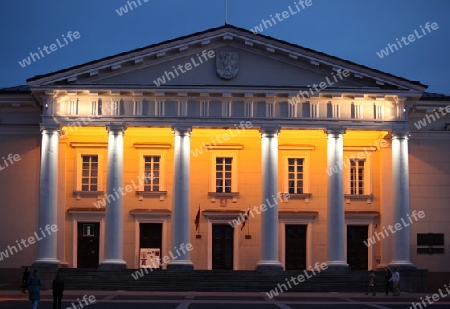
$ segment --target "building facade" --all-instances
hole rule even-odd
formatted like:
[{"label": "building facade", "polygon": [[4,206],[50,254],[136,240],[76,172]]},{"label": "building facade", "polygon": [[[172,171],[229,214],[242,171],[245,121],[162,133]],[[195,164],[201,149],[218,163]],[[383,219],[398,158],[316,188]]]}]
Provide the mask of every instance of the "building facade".
[{"label": "building facade", "polygon": [[448,249],[445,238],[450,232],[447,208],[450,189],[449,126],[450,101],[447,97],[423,95],[427,86],[344,60],[231,26],[221,27],[106,58],[28,80],[28,88],[6,89],[1,92],[0,129],[2,165],[0,176],[2,195],[0,248],[3,252],[0,268],[15,268],[32,263],[69,266],[76,268],[135,268],[144,267],[251,270],[256,269],[308,269],[316,263],[326,263],[331,268],[374,269],[389,265],[449,272]]}]

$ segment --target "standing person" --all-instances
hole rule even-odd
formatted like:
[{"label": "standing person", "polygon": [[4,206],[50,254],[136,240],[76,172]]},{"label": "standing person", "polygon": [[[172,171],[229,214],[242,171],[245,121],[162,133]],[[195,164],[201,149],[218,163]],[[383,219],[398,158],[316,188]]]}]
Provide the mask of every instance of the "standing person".
[{"label": "standing person", "polygon": [[61,309],[61,303],[63,295],[64,287],[64,282],[61,278],[59,274],[57,274],[55,279],[54,279],[52,284],[53,302],[53,309]]},{"label": "standing person", "polygon": [[392,279],[392,273],[388,267],[386,267],[385,270],[386,270],[385,279],[385,291],[387,296],[389,291],[389,290],[394,294],[395,294],[393,289],[392,284],[391,277]]},{"label": "standing person", "polygon": [[376,295],[375,288],[375,272],[374,274],[373,270],[370,270],[368,278],[368,289],[366,293],[365,294],[367,295],[372,291],[373,294],[371,295],[375,296]]},{"label": "standing person", "polygon": [[37,269],[34,269],[34,270],[33,274],[29,276],[28,281],[29,300],[32,302],[32,309],[37,309],[38,307],[38,303],[40,300],[40,287],[42,283],[41,279],[37,274]]},{"label": "standing person", "polygon": [[395,268],[394,267],[394,272],[391,278],[391,279],[393,286],[393,291],[395,296],[399,296],[400,294],[400,290],[398,286],[399,286],[400,275],[397,269]]},{"label": "standing person", "polygon": [[30,277],[30,272],[28,267],[26,267],[23,273],[22,278],[22,284],[21,289],[22,287],[22,293],[25,293],[27,289],[28,281],[29,275]]}]

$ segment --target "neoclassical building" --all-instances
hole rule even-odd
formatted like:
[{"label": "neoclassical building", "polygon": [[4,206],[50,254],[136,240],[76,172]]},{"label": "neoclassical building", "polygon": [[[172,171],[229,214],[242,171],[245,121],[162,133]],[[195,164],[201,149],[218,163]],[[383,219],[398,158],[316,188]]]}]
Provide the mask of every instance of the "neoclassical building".
[{"label": "neoclassical building", "polygon": [[245,270],[262,269],[308,269],[316,263],[327,263],[329,268],[376,269],[387,265],[428,269],[432,272],[450,272],[448,244],[443,241],[450,235],[448,203],[450,188],[449,129],[449,97],[424,95],[425,85],[292,44],[227,25],[29,79],[27,86],[0,90],[1,209],[0,224],[2,257],[0,268],[15,268],[33,263],[81,268],[138,268],[144,265],[159,266],[157,258],[168,257],[160,267]]}]

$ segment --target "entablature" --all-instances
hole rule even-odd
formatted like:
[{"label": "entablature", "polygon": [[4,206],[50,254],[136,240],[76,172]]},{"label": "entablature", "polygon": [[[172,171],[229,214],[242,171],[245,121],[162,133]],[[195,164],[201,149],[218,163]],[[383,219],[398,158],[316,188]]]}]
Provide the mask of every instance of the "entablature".
[{"label": "entablature", "polygon": [[160,121],[164,123],[170,118],[191,119],[194,124],[200,117],[202,122],[208,119],[227,123],[226,119],[249,119],[271,121],[275,120],[284,122],[289,125],[301,121],[310,126],[310,120],[326,122],[346,121],[353,125],[380,123],[394,121],[403,121],[407,119],[405,101],[414,99],[395,92],[389,93],[346,91],[325,91],[310,97],[299,96],[300,92],[292,93],[290,89],[271,88],[266,89],[218,89],[173,89],[147,90],[119,89],[115,90],[63,89],[48,91],[41,95],[44,109],[43,115],[53,117],[60,123],[65,124],[83,119],[91,125],[95,123],[113,122],[119,120],[135,123]]}]

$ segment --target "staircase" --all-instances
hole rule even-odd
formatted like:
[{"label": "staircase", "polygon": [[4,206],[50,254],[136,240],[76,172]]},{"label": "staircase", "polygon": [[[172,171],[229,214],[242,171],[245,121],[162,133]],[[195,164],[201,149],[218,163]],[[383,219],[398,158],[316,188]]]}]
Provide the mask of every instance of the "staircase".
[{"label": "staircase", "polygon": [[[297,271],[270,272],[244,271],[198,270],[191,271],[169,270],[147,270],[147,274],[144,269],[137,270],[133,269],[117,270],[60,268],[58,272],[64,278],[66,289],[87,290],[121,290],[144,291],[186,291],[219,292],[267,292],[284,283],[289,291],[302,292],[364,292],[367,288],[368,271],[355,271],[341,272],[323,271],[315,275],[311,272]],[[377,290],[384,291],[384,271],[376,273]],[[407,286],[401,287],[403,291],[412,291],[419,292],[427,290],[425,286],[411,286],[411,281]],[[296,285],[290,281],[291,289],[285,279],[296,278],[302,274],[306,280]],[[137,275],[136,271],[140,272],[141,276]]]}]

